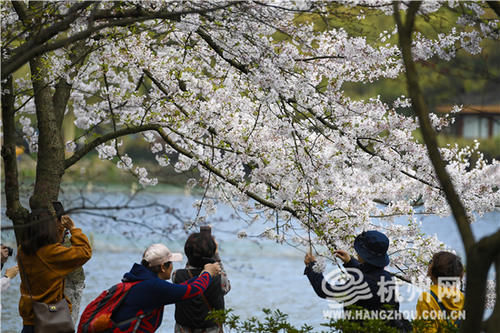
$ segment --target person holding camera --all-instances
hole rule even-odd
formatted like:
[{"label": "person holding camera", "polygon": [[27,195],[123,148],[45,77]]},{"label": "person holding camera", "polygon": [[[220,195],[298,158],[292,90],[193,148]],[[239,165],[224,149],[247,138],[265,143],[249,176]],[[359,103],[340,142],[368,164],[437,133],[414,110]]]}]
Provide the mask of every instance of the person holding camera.
[{"label": "person holding camera", "polygon": [[13,249],[9,247],[2,244],[1,245],[1,268],[2,270],[5,263],[8,259],[8,257],[13,255]]},{"label": "person holding camera", "polygon": [[[37,303],[54,304],[60,302],[65,299],[71,312],[71,303],[64,293],[64,279],[68,274],[84,264],[91,258],[92,250],[88,239],[81,229],[77,228],[71,218],[66,215],[61,216],[60,221],[49,209],[39,209],[31,213],[29,218],[30,222],[27,227],[19,249],[17,258],[20,269],[21,283],[21,295],[19,303],[19,311],[23,321],[23,328],[22,333],[31,333],[35,331],[35,314],[32,306]],[[66,229],[71,233],[71,247],[66,247],[61,244]]]},{"label": "person holding camera", "polygon": [[[1,279],[1,291],[7,290],[10,284],[10,280],[16,276],[18,274],[19,270],[17,265],[6,269],[6,270],[3,277]],[[1,247],[1,266],[2,270],[5,263],[8,259],[8,257],[13,255],[13,249],[9,247],[2,244]]]},{"label": "person holding camera", "polygon": [[204,294],[192,299],[176,303],[175,318],[176,320],[175,333],[222,333],[222,326],[220,326],[212,320],[206,320],[208,313],[213,310],[223,310],[225,305],[224,302],[224,297],[230,290],[231,286],[221,262],[218,251],[218,244],[215,239],[211,234],[211,228],[207,226],[200,227],[200,233],[194,233],[190,235],[186,241],[184,249],[188,260],[185,269],[180,269],[174,272],[172,279],[174,283],[182,283],[199,275],[204,264],[212,262],[216,262],[220,263],[221,269],[221,274],[213,279]]},{"label": "person holding camera", "polygon": [[[337,250],[333,253],[344,262],[344,267],[349,277],[348,281],[330,284],[322,273],[317,271],[315,267],[316,258],[310,253],[306,254],[304,261],[306,266],[304,272],[317,295],[322,298],[330,297],[344,304],[344,313],[352,313],[354,318],[368,314],[374,319],[380,319],[388,326],[396,329],[400,332],[411,332],[411,323],[399,311],[400,304],[398,299],[397,285],[394,278],[389,271],[383,269],[389,264],[390,260],[387,252],[390,244],[388,237],[384,234],[375,230],[364,231],[355,238],[353,246],[357,255],[357,259],[352,257],[346,250]],[[358,322],[362,327],[364,320],[352,320]]]},{"label": "person holding camera", "polygon": [[[71,302],[72,308],[71,316],[74,324],[78,323],[78,318],[80,311],[81,298],[85,287],[85,275],[83,266],[80,266],[68,274],[66,276],[64,283],[64,296]],[[58,233],[62,235],[61,242],[62,246],[71,247],[71,242],[69,238],[69,233],[68,229],[65,229],[61,219],[65,212],[62,203],[58,201],[53,201],[52,204],[56,214],[58,229]]]},{"label": "person holding camera", "polygon": [[[144,252],[141,264],[135,263],[129,272],[124,275],[122,282],[137,283],[131,287],[117,309],[112,311],[111,319],[113,323],[112,332],[155,332],[162,323],[164,305],[175,303],[196,297],[206,291],[212,280],[220,274],[220,265],[216,263],[205,264],[198,277],[182,284],[176,284],[164,281],[170,279],[173,268],[173,262],[182,260],[182,253],[172,253],[165,245],[159,243],[149,246]],[[79,332],[83,331],[83,327],[79,327]],[[83,316],[79,324],[82,326]],[[105,325],[109,325],[106,320]]]}]

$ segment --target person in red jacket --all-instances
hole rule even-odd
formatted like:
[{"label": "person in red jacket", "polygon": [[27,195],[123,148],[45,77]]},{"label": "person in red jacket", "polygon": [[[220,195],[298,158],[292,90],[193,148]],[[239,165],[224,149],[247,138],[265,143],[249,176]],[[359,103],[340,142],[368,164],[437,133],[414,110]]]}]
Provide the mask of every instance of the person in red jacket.
[{"label": "person in red jacket", "polygon": [[122,281],[127,282],[141,281],[132,287],[120,306],[110,318],[119,326],[112,330],[113,333],[130,332],[136,327],[135,333],[151,333],[156,331],[162,322],[164,305],[170,304],[195,297],[203,293],[209,285],[213,277],[220,274],[221,270],[219,263],[206,264],[200,275],[181,284],[175,284],[165,281],[170,279],[173,267],[172,261],[182,261],[182,253],[172,253],[164,244],[153,244],[144,252],[141,264],[135,263],[129,272],[124,275]]}]

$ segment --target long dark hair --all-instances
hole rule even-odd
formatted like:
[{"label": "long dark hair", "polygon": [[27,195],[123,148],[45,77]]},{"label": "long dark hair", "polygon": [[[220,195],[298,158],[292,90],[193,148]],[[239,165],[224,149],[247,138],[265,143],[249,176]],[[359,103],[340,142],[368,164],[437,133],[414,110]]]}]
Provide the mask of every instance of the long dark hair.
[{"label": "long dark hair", "polygon": [[212,258],[215,254],[216,248],[216,244],[212,236],[202,234],[198,232],[190,235],[186,241],[184,248],[184,251],[188,259],[188,264],[194,267],[203,267],[207,262],[207,258]]},{"label": "long dark hair", "polygon": [[57,225],[57,219],[55,215],[47,209],[34,210],[28,217],[28,225],[23,234],[23,239],[21,243],[21,248],[22,252],[28,255],[34,255],[41,247],[51,244],[59,243],[59,235]]}]

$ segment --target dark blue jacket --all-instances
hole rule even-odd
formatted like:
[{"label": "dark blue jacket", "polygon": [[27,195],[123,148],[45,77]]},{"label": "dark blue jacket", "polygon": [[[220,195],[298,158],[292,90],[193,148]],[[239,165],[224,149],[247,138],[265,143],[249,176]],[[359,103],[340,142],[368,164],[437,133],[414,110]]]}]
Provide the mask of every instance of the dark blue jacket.
[{"label": "dark blue jacket", "polygon": [[[157,275],[142,265],[138,264],[134,264],[131,270],[124,275],[123,282],[143,281],[131,288],[128,294],[121,305],[114,312],[112,318],[116,324],[134,317],[141,313],[147,314],[152,312],[153,315],[145,318],[138,332],[154,332],[161,325],[164,305],[174,303],[197,296],[205,291],[210,283],[211,279],[210,275],[206,272],[195,278],[189,280],[182,284],[174,284],[158,278]],[[128,327],[120,327],[121,331]]]},{"label": "dark blue jacket", "polygon": [[[314,262],[307,265],[304,272],[307,276],[314,290],[319,297],[324,298],[330,297],[336,300],[343,299],[345,304],[354,301],[352,305],[361,307],[370,310],[389,310],[383,305],[387,305],[394,310],[399,310],[399,303],[396,298],[394,289],[395,287],[394,280],[391,274],[382,268],[371,265],[367,263],[360,264],[356,259],[352,258],[349,262],[343,265],[354,279],[356,288],[352,284],[330,285],[324,278],[323,273],[314,272],[313,268]],[[385,286],[385,295],[382,295],[380,287]],[[357,295],[356,302],[353,294]],[[385,298],[382,302],[381,296]],[[355,269],[360,270],[360,274]],[[349,268],[355,268],[351,271]]]}]

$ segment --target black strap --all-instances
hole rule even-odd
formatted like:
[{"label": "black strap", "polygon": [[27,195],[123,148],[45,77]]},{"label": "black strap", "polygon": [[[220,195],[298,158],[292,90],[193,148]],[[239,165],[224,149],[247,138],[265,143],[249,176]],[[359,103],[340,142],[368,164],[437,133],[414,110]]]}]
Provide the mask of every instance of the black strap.
[{"label": "black strap", "polygon": [[[27,288],[32,302],[33,302],[32,292],[30,286],[29,280],[26,274],[26,272],[20,256],[20,251],[18,251],[18,256],[17,256],[19,264],[20,264],[23,276],[26,281]],[[42,258],[35,253],[35,256],[50,270],[54,271]],[[62,299],[65,299],[64,291],[65,285],[65,278],[63,278],[63,286],[62,288],[63,292]]]},{"label": "black strap", "polygon": [[438,304],[441,310],[447,312],[447,310],[444,306],[444,305],[435,293],[431,290],[430,289],[430,294],[431,294]]},{"label": "black strap", "polygon": [[[202,293],[201,296],[203,300],[206,304],[210,312],[213,308],[210,304],[204,293]],[[190,278],[193,278],[194,277],[190,270],[191,269],[186,269]]]},{"label": "black strap", "polygon": [[30,297],[33,302],[32,294],[30,286],[29,280],[27,277],[25,269],[21,259],[19,251],[18,252],[18,260],[19,264],[21,267],[21,271],[24,278],[26,282],[26,284],[28,291]]},{"label": "black strap", "polygon": [[136,333],[136,332],[140,325],[142,321],[142,320],[146,315],[147,314],[142,314],[138,316],[137,315],[137,319],[138,319],[136,323],[132,332],[132,333]]},{"label": "black strap", "polygon": [[[209,312],[213,310],[213,307],[212,307],[204,293],[202,293],[201,296],[206,305],[207,305]],[[193,278],[193,274],[191,273],[190,269],[186,269],[190,278]],[[216,323],[220,331],[222,332],[222,326],[219,322]]]},{"label": "black strap", "polygon": [[430,289],[430,294],[431,294],[438,304],[441,310],[445,312],[447,314],[446,321],[450,324],[459,324],[459,320],[458,322],[454,320],[450,321],[449,317],[448,316],[448,311],[437,295],[431,290]]}]

